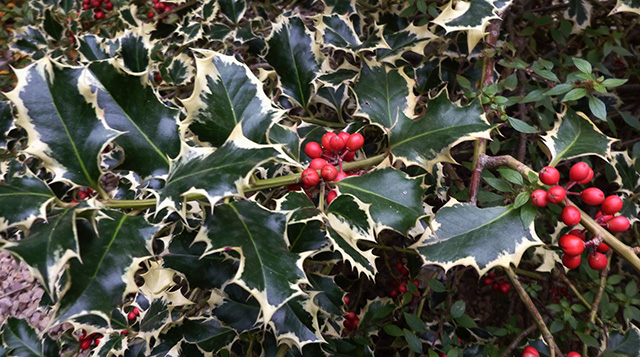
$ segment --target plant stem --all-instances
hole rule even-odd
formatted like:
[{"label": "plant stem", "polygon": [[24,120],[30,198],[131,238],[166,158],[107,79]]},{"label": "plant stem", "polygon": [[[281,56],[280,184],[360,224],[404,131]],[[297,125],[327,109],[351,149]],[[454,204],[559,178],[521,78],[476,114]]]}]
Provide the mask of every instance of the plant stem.
[{"label": "plant stem", "polygon": [[404,253],[406,254],[417,255],[419,254],[416,250],[401,248],[391,246],[387,246],[374,243],[369,241],[364,240],[360,240],[359,239],[358,244],[364,245],[368,247],[375,248],[383,250],[394,251]]}]

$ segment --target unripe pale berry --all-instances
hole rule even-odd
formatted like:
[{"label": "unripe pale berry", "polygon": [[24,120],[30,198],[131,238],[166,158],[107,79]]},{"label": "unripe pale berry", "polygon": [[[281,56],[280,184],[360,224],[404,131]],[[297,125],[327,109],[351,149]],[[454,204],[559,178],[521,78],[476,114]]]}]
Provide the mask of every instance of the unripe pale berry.
[{"label": "unripe pale berry", "polygon": [[541,169],[539,173],[539,177],[540,181],[547,185],[557,185],[559,181],[560,177],[560,175],[558,171],[555,167],[547,166],[542,169]]},{"label": "unripe pale berry", "polygon": [[603,254],[599,252],[595,252],[594,254],[590,255],[589,254],[588,263],[591,268],[595,270],[603,270],[607,265],[608,261],[607,257]]},{"label": "unripe pale berry", "polygon": [[538,189],[532,192],[530,197],[533,204],[538,207],[545,207],[548,205],[548,201],[547,192],[542,189]]},{"label": "unripe pale berry", "polygon": [[565,199],[566,195],[566,192],[564,188],[560,186],[555,186],[550,188],[547,192],[547,197],[549,202],[554,203],[556,204],[561,202]]},{"label": "unripe pale berry", "polygon": [[331,181],[335,179],[338,173],[338,171],[336,167],[330,164],[327,164],[322,168],[321,173],[322,178],[327,181]]},{"label": "unripe pale berry", "polygon": [[630,225],[629,221],[626,217],[622,216],[616,216],[611,219],[611,220],[607,222],[607,227],[610,231],[615,232],[623,232],[629,229]]},{"label": "unripe pale berry", "polygon": [[589,205],[599,205],[603,203],[605,196],[603,192],[598,188],[594,187],[590,187],[582,191],[580,196],[583,201],[584,202]]},{"label": "unripe pale berry", "polygon": [[305,185],[310,186],[314,186],[318,184],[320,179],[320,178],[316,170],[310,168],[306,169],[302,172],[302,180]]},{"label": "unripe pale berry", "polygon": [[322,157],[322,147],[316,142],[310,142],[305,145],[305,147],[304,151],[307,156],[313,159]]},{"label": "unripe pale berry", "polygon": [[309,166],[309,168],[311,168],[315,170],[321,170],[326,164],[327,166],[327,162],[325,159],[321,158],[314,158],[311,162]]},{"label": "unripe pale berry", "polygon": [[363,147],[364,141],[364,140],[363,136],[359,133],[354,133],[353,135],[352,133],[346,143],[347,148],[351,151],[356,151]]},{"label": "unripe pale berry", "polygon": [[581,218],[581,216],[580,212],[576,207],[572,206],[566,206],[563,210],[561,214],[561,218],[564,223],[569,226],[573,226],[579,223]]},{"label": "unripe pale berry", "polygon": [[623,205],[623,201],[618,196],[614,195],[609,195],[611,196],[606,197],[602,203],[601,207],[601,211],[602,213],[612,215],[618,212],[622,209]]},{"label": "unripe pale berry", "polygon": [[572,255],[580,255],[584,250],[585,245],[583,241],[579,238],[575,236],[571,235],[565,235],[563,240],[559,241],[559,245],[562,249],[565,254]]},{"label": "unripe pale berry", "polygon": [[574,269],[578,267],[580,265],[581,261],[581,256],[579,255],[574,255],[564,254],[562,258],[562,262],[564,266],[570,269]]},{"label": "unripe pale berry", "polygon": [[584,162],[578,162],[571,167],[569,175],[571,181],[580,182],[587,178],[589,175],[589,171],[592,171],[588,164]]}]

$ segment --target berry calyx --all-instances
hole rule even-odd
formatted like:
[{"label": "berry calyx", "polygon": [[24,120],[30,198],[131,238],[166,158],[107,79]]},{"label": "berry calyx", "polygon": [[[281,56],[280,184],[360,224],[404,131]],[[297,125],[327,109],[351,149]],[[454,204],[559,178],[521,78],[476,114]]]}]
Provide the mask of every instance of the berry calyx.
[{"label": "berry calyx", "polygon": [[580,193],[581,198],[586,204],[591,205],[598,205],[602,204],[605,199],[604,193],[599,189],[595,187],[591,187],[584,190]]},{"label": "berry calyx", "polygon": [[347,149],[351,151],[356,151],[363,147],[364,141],[364,137],[359,133],[354,133],[353,135],[352,133],[346,142],[346,145]]},{"label": "berry calyx", "polygon": [[335,190],[331,190],[327,195],[327,197],[326,199],[328,204],[332,204],[331,203],[337,196],[337,192]]},{"label": "berry calyx", "polygon": [[322,178],[327,181],[333,181],[336,177],[338,173],[338,169],[334,166],[330,164],[327,164],[322,168],[321,173]]},{"label": "berry calyx", "polygon": [[566,195],[566,192],[564,188],[560,186],[554,186],[549,189],[547,193],[547,197],[549,202],[554,203],[556,204],[561,202],[565,199]]},{"label": "berry calyx", "polygon": [[533,204],[538,207],[546,207],[548,204],[548,200],[547,193],[545,190],[541,189],[537,189],[531,193],[530,199]]},{"label": "berry calyx", "polygon": [[566,206],[563,210],[561,214],[561,218],[564,223],[569,226],[573,226],[579,223],[581,218],[581,216],[580,212],[576,207],[572,206]]},{"label": "berry calyx", "polygon": [[589,171],[593,171],[592,170],[587,163],[583,162],[578,162],[572,166],[569,173],[570,179],[571,181],[580,182],[586,179],[589,175]]},{"label": "berry calyx", "polygon": [[320,180],[320,178],[316,170],[310,168],[306,169],[302,172],[302,180],[305,185],[310,186],[314,186],[318,184]]},{"label": "berry calyx", "polygon": [[579,255],[574,255],[564,254],[562,258],[562,262],[564,266],[570,269],[574,269],[578,267],[580,265],[581,261],[581,256]]},{"label": "berry calyx", "polygon": [[331,143],[330,145],[331,140],[333,137],[337,137],[337,134],[336,134],[332,132],[328,132],[324,134],[321,140],[322,147],[323,147],[328,150],[331,150]]},{"label": "berry calyx", "polygon": [[623,205],[623,201],[618,196],[614,195],[609,195],[611,196],[606,197],[602,203],[600,210],[604,214],[612,215],[618,212],[622,209]]},{"label": "berry calyx", "polygon": [[304,151],[307,156],[313,159],[322,157],[322,147],[316,142],[310,142],[305,145],[305,147]]},{"label": "berry calyx", "polygon": [[599,252],[595,252],[594,254],[590,255],[589,254],[588,263],[591,268],[595,270],[603,270],[607,265],[608,261],[607,257],[603,254]]},{"label": "berry calyx", "polygon": [[534,348],[530,346],[527,346],[523,352],[522,357],[539,357],[539,355],[538,351]]},{"label": "berry calyx", "polygon": [[629,221],[626,217],[622,216],[616,216],[611,219],[611,220],[607,222],[607,228],[612,232],[623,232],[629,229],[630,225]]},{"label": "berry calyx", "polygon": [[325,159],[321,158],[314,158],[309,165],[309,168],[311,168],[315,170],[321,170],[326,164],[327,166],[327,162]]},{"label": "berry calyx", "polygon": [[547,166],[543,168],[542,168],[539,173],[539,177],[540,181],[547,185],[557,185],[559,181],[560,177],[560,175],[558,171],[555,167]]},{"label": "berry calyx", "polygon": [[562,249],[565,254],[572,255],[580,255],[584,250],[585,245],[583,241],[579,238],[575,236],[571,235],[565,235],[561,241],[559,241],[559,245]]}]

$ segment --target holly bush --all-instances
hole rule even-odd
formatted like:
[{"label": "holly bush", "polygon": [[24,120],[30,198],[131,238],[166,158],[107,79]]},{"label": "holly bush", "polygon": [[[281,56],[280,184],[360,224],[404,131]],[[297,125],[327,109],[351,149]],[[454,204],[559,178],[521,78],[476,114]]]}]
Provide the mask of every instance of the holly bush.
[{"label": "holly bush", "polygon": [[304,355],[383,356],[504,356],[535,352],[550,357],[577,350],[585,356],[640,356],[639,238],[640,130],[638,39],[638,1],[545,0],[503,1],[362,0],[256,1],[234,0],[33,0],[3,5],[3,42],[15,69],[1,73],[6,99],[0,103],[1,148],[0,248],[25,263],[45,291],[40,307],[52,318],[46,331],[36,331],[24,320],[10,317],[2,327],[0,356],[69,356],[89,352],[96,356]]}]

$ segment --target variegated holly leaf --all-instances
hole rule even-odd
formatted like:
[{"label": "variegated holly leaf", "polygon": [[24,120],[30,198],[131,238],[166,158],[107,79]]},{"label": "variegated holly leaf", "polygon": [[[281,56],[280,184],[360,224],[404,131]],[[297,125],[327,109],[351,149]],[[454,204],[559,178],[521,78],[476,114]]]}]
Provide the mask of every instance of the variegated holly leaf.
[{"label": "variegated holly leaf", "polygon": [[51,11],[48,8],[44,13],[44,19],[42,25],[42,27],[47,34],[53,39],[60,42],[64,30],[63,26],[53,18]]},{"label": "variegated holly leaf", "polygon": [[148,341],[153,338],[157,340],[161,332],[165,330],[173,321],[171,317],[171,309],[169,308],[172,302],[161,298],[159,299],[154,299],[149,306],[149,307],[142,312],[139,318],[139,329],[138,336]]},{"label": "variegated holly leaf", "polygon": [[372,123],[376,123],[385,128],[392,128],[397,121],[402,112],[408,117],[412,117],[415,106],[415,98],[410,80],[401,70],[390,67],[384,64],[375,65],[366,61],[363,65],[359,78],[353,88],[358,100],[359,108],[359,112],[368,118]]},{"label": "variegated holly leaf", "polygon": [[301,349],[306,345],[312,343],[321,343],[325,342],[320,333],[317,318],[318,307],[306,296],[297,296],[286,303],[275,312],[272,318],[273,325],[278,341],[288,341],[293,343],[297,348]]},{"label": "variegated holly leaf", "polygon": [[367,276],[373,279],[377,271],[375,263],[376,256],[370,251],[364,251],[357,246],[357,241],[352,239],[349,237],[344,237],[330,227],[327,227],[326,231],[328,236],[332,243],[333,250],[339,252],[343,260],[349,262],[354,269],[359,273],[363,273]]},{"label": "variegated holly leaf", "polygon": [[242,333],[262,326],[258,321],[260,314],[260,306],[257,300],[241,287],[235,284],[228,284],[224,290],[225,296],[221,304],[215,306],[211,314],[225,326],[233,328],[238,333]]},{"label": "variegated holly leaf", "polygon": [[382,168],[358,177],[352,176],[336,182],[340,192],[344,194],[351,194],[369,206],[369,212],[376,225],[376,232],[385,229],[393,229],[403,234],[416,225],[417,220],[425,215],[422,203],[422,196],[425,190],[422,186],[422,178],[410,178],[405,174],[391,167]]},{"label": "variegated holly leaf", "polygon": [[592,7],[588,1],[584,0],[569,0],[568,2],[569,6],[566,11],[564,17],[572,21],[573,25],[572,33],[576,33],[589,26],[591,17]]},{"label": "variegated holly leaf", "polygon": [[78,36],[79,47],[78,51],[83,57],[85,61],[95,61],[107,59],[111,57],[109,54],[108,50],[104,44],[104,40],[93,34],[89,34],[79,37]]},{"label": "variegated holly leaf", "polygon": [[295,161],[300,161],[300,138],[294,128],[278,124],[274,124],[269,130],[268,135],[268,142],[271,144],[279,144],[283,145],[283,151],[288,155]]},{"label": "variegated holly leaf", "polygon": [[338,14],[343,15],[356,12],[356,0],[324,0],[325,6],[325,13],[330,14],[334,13]]},{"label": "variegated holly leaf", "polygon": [[269,321],[276,310],[289,300],[302,293],[297,284],[307,281],[302,268],[303,256],[290,252],[285,239],[287,216],[279,212],[266,210],[254,202],[246,201],[232,203],[216,206],[213,215],[208,215],[194,242],[204,241],[208,247],[205,254],[214,253],[231,249],[238,251],[241,255],[240,268],[235,282],[251,293],[260,303],[264,320]]},{"label": "variegated holly leaf", "polygon": [[73,258],[78,258],[79,251],[75,226],[75,208],[69,208],[56,212],[52,212],[49,217],[48,222],[33,226],[28,236],[20,240],[7,242],[2,248],[17,256],[26,263],[32,275],[40,280],[47,293],[52,297],[55,290],[55,284],[58,276],[66,267],[67,262]]},{"label": "variegated holly leaf", "polygon": [[199,9],[194,12],[199,13],[200,17],[203,19],[203,23],[208,23],[212,21],[217,13],[219,8],[219,4],[217,0],[207,0],[198,2]]},{"label": "variegated holly leaf", "polygon": [[[52,341],[50,337],[45,334],[44,338],[40,338],[37,331],[31,327],[26,319],[20,319],[13,317],[9,317],[2,326],[2,330],[0,334],[0,341],[3,343],[0,346],[0,355],[5,356],[36,357],[53,356],[60,355],[58,344]],[[2,353],[3,346],[7,348],[5,351],[6,355]]]},{"label": "variegated holly leaf", "polygon": [[337,112],[341,113],[343,105],[349,97],[348,92],[349,87],[346,83],[342,83],[336,87],[332,86],[322,86],[318,88],[316,96],[314,97],[315,101],[327,105],[332,108]]},{"label": "variegated holly leaf", "polygon": [[430,228],[417,243],[410,247],[418,250],[425,263],[438,265],[447,270],[454,266],[460,265],[471,266],[477,270],[480,276],[484,275],[490,269],[497,266],[508,268],[511,264],[517,266],[524,252],[530,247],[544,244],[536,235],[533,222],[528,227],[524,226],[520,217],[520,210],[512,206],[481,208],[452,199],[437,212],[434,219],[430,222]]},{"label": "variegated holly leaf", "polygon": [[360,318],[360,326],[366,328],[366,332],[370,334],[377,334],[379,323],[389,317],[397,307],[393,300],[389,298],[380,298],[373,300],[368,300],[360,312],[359,316]]},{"label": "variegated holly leaf", "polygon": [[355,241],[360,239],[372,241],[375,241],[374,230],[375,223],[373,221],[369,212],[371,204],[365,204],[353,196],[342,194],[337,197],[332,201],[327,210],[327,220],[330,227],[347,239]]},{"label": "variegated holly leaf", "polygon": [[412,51],[418,53],[423,53],[425,46],[433,39],[437,38],[437,36],[430,32],[426,26],[417,27],[412,24],[407,27],[399,31],[392,31],[387,28],[384,32],[384,41],[389,45],[389,49],[381,48],[376,51],[377,59],[379,61],[394,64],[396,60],[400,59],[403,53],[407,51]]},{"label": "variegated holly leaf", "polygon": [[[108,334],[104,334],[100,342],[101,343],[92,350],[93,356],[100,357],[109,357],[114,355],[118,353],[122,354],[127,346],[127,336],[120,333],[112,333]],[[131,352],[137,351],[142,348],[144,351],[145,343],[140,346],[131,346],[127,351],[127,356],[138,356],[142,357],[142,355],[137,355]]]},{"label": "variegated holly leaf", "polygon": [[187,122],[191,131],[196,135],[200,141],[207,142],[216,147],[222,145],[227,139],[236,125],[241,124],[244,136],[257,143],[266,143],[266,134],[269,127],[280,118],[282,113],[273,107],[270,100],[263,91],[262,83],[254,76],[246,65],[240,63],[232,56],[227,56],[211,51],[200,50],[204,57],[196,59],[197,74],[192,96],[183,102],[187,111]]},{"label": "variegated holly leaf", "polygon": [[99,119],[90,101],[96,96],[80,80],[84,69],[80,67],[61,67],[47,59],[43,59],[25,68],[17,70],[18,84],[16,88],[7,94],[17,107],[18,117],[16,124],[26,129],[28,134],[28,144],[27,151],[39,157],[47,167],[55,173],[55,180],[68,180],[78,185],[91,187],[97,189],[99,185],[99,179],[102,173],[99,164],[99,155],[110,140],[116,136],[116,132],[108,128]]},{"label": "variegated holly leaf", "polygon": [[192,78],[195,72],[195,68],[192,64],[193,59],[185,53],[181,53],[180,55],[173,57],[171,63],[167,69],[168,80],[175,85],[186,85]]},{"label": "variegated holly leaf", "polygon": [[0,104],[0,148],[5,147],[7,143],[7,134],[13,125],[13,119],[12,108],[10,103],[6,101],[2,101]]},{"label": "variegated holly leaf", "polygon": [[279,76],[279,81],[284,94],[306,109],[308,103],[313,94],[313,82],[319,69],[320,57],[319,46],[314,40],[312,34],[308,31],[301,18],[283,16],[273,26],[272,32],[267,40],[268,50],[265,59],[275,70]]},{"label": "variegated holly leaf", "polygon": [[14,31],[11,46],[12,51],[23,53],[35,60],[41,59],[45,54],[48,44],[48,42],[41,31],[34,27],[26,26],[24,27],[19,27]]},{"label": "variegated holly leaf", "polygon": [[143,216],[132,216],[115,211],[100,211],[95,219],[96,234],[93,229],[93,225],[85,220],[77,220],[77,232],[80,249],[81,260],[71,260],[69,266],[67,284],[62,292],[62,296],[54,308],[54,323],[58,323],[68,319],[84,315],[93,315],[101,317],[106,321],[110,321],[109,316],[113,308],[122,304],[125,295],[138,289],[133,279],[139,263],[151,255],[151,239],[159,228],[146,222]]},{"label": "variegated holly leaf", "polygon": [[237,336],[237,334],[231,329],[221,326],[219,322],[214,319],[195,318],[193,319],[185,319],[182,324],[178,328],[179,332],[183,335],[185,340],[196,345],[201,349],[209,353],[215,353],[228,346],[234,341]]},{"label": "variegated holly leaf", "polygon": [[431,22],[441,26],[448,33],[455,31],[467,31],[467,37],[468,51],[470,54],[480,40],[484,37],[486,28],[491,20],[500,18],[495,13],[496,9],[492,0],[457,1],[451,0],[444,8],[440,15]]},{"label": "variegated holly leaf", "polygon": [[0,183],[0,232],[11,226],[17,225],[26,227],[28,229],[36,219],[46,219],[46,208],[50,202],[56,199],[55,195],[46,183],[31,175],[19,177],[11,179],[10,183]]},{"label": "variegated holly leaf", "polygon": [[344,300],[345,292],[336,284],[334,277],[315,274],[308,274],[308,278],[311,285],[313,300],[321,310],[330,315],[342,315],[344,311]]},{"label": "variegated holly leaf", "polygon": [[218,0],[218,4],[220,8],[221,13],[228,19],[235,24],[238,24],[244,15],[246,8],[246,4],[245,0]]},{"label": "variegated holly leaf", "polygon": [[616,139],[607,136],[601,132],[585,114],[568,109],[564,113],[559,115],[559,119],[552,130],[547,133],[542,139],[549,150],[552,159],[549,165],[554,166],[561,161],[577,157],[591,155],[595,155],[605,159],[610,155],[611,145]]},{"label": "variegated holly leaf", "polygon": [[118,165],[118,169],[134,171],[143,178],[165,175],[168,171],[169,165],[169,158],[176,158],[180,151],[180,138],[178,128],[178,121],[179,111],[168,107],[159,101],[152,87],[146,83],[146,74],[138,75],[126,74],[115,60],[92,62],[88,67],[94,79],[87,76],[87,85],[95,85],[97,89],[97,106],[103,111],[106,123],[110,128],[123,132],[114,140],[124,151],[124,160]]},{"label": "variegated holly leaf", "polygon": [[633,194],[640,184],[640,176],[635,166],[636,159],[632,159],[626,151],[611,152],[612,159],[610,163],[617,173],[615,181],[619,186],[618,192],[623,192],[627,194]]},{"label": "variegated holly leaf", "polygon": [[290,251],[294,253],[317,252],[330,244],[324,231],[324,215],[316,207],[304,192],[290,192],[277,202],[277,211],[293,211],[288,222],[287,235]]},{"label": "variegated holly leaf", "polygon": [[185,17],[180,25],[176,30],[176,34],[180,35],[178,43],[183,46],[193,42],[201,38],[203,34],[203,24],[198,21],[194,21],[189,17]]},{"label": "variegated holly leaf", "polygon": [[318,15],[315,22],[316,34],[316,42],[321,43],[325,46],[330,48],[344,50],[353,53],[364,51],[371,51],[380,48],[384,48],[388,47],[384,42],[382,34],[382,27],[378,26],[375,27],[364,42],[360,40],[350,17],[346,15],[330,14],[332,15]]},{"label": "variegated holly leaf", "polygon": [[630,12],[638,14],[640,14],[640,1],[638,0],[617,0],[617,2],[614,8],[609,15],[611,15],[620,12]]},{"label": "variegated holly leaf", "polygon": [[177,160],[173,161],[164,187],[158,191],[159,197],[157,210],[169,207],[183,214],[185,195],[189,193],[202,193],[213,206],[220,198],[243,194],[244,186],[248,184],[250,175],[257,166],[269,160],[286,157],[279,147],[268,145],[258,145],[241,136],[241,126],[238,125],[226,143],[214,151],[206,148],[199,150],[193,149],[184,153]]},{"label": "variegated holly leaf", "polygon": [[[118,39],[120,46],[118,50],[118,53],[122,59],[125,67],[130,71],[136,73],[146,72],[149,65],[150,56],[149,54],[152,47],[147,34],[139,34],[128,30],[123,36]],[[142,31],[142,28],[138,28],[134,31]]]},{"label": "variegated holly leaf", "polygon": [[422,117],[411,119],[404,115],[400,115],[399,119],[389,134],[390,149],[394,157],[407,165],[419,165],[428,171],[432,170],[434,164],[438,162],[455,162],[450,155],[450,148],[461,142],[481,138],[490,138],[491,125],[486,121],[482,107],[477,100],[466,106],[461,106],[449,100],[447,91],[443,90],[436,97],[429,100],[427,108]]},{"label": "variegated holly leaf", "polygon": [[636,357],[640,357],[640,329],[633,324],[629,324],[629,328],[623,335],[616,332],[612,333],[608,342],[607,343],[608,351],[625,356]]}]

